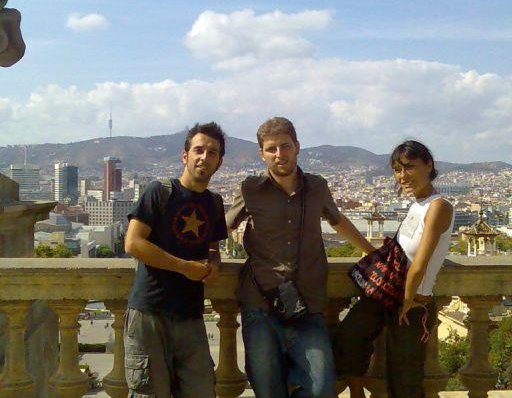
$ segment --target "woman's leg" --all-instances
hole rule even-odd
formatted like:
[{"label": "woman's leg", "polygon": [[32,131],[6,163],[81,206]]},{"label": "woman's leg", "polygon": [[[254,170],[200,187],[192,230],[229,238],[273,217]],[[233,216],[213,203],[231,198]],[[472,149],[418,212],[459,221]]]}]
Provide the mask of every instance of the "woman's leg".
[{"label": "woman's leg", "polygon": [[351,398],[364,398],[363,378],[368,368],[373,350],[373,342],[381,332],[385,323],[385,311],[382,306],[373,300],[363,296],[350,310],[346,317],[343,320],[334,335],[334,346],[333,348],[337,373],[339,377],[346,378],[351,392]]},{"label": "woman's leg", "polygon": [[424,398],[423,382],[424,378],[424,364],[426,352],[426,341],[421,338],[425,337],[425,332],[430,332],[434,324],[436,315],[436,307],[433,301],[426,305],[426,309],[421,307],[412,308],[408,313],[409,325],[398,325],[398,313],[394,313],[389,319],[387,327],[386,345],[388,394],[389,398]]}]

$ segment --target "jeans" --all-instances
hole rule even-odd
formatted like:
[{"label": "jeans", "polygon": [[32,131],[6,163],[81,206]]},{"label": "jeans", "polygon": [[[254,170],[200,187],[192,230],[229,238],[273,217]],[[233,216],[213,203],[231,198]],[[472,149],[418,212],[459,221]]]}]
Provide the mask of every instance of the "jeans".
[{"label": "jeans", "polygon": [[309,314],[290,325],[284,325],[275,317],[266,313],[262,310],[243,310],[241,315],[242,321],[242,333],[245,347],[246,371],[251,385],[257,398],[331,398],[335,396],[335,372],[331,345],[328,331],[322,314]]},{"label": "jeans", "polygon": [[210,354],[203,318],[191,319],[181,319],[172,316],[153,314],[128,308],[125,317],[125,371],[129,390],[128,398],[170,398],[172,393],[172,398],[215,398],[214,388],[215,382],[213,363]]}]

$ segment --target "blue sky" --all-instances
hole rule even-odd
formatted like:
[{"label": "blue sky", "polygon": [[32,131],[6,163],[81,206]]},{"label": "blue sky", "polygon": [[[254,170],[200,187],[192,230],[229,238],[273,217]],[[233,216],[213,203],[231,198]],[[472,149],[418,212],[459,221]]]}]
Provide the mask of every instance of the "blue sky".
[{"label": "blue sky", "polygon": [[296,124],[303,146],[324,144],[360,146],[378,153],[386,152],[402,139],[414,137],[423,140],[441,159],[459,161],[512,160],[512,38],[512,8],[508,1],[257,1],[131,1],[9,0],[8,7],[16,8],[22,12],[22,30],[27,46],[26,56],[12,68],[0,70],[0,145],[51,142],[67,142],[107,135],[106,120],[110,107],[114,116],[114,133],[120,135],[147,136],[172,132],[199,121],[218,120],[226,129],[228,134],[253,140],[258,124],[276,114],[287,116]]}]

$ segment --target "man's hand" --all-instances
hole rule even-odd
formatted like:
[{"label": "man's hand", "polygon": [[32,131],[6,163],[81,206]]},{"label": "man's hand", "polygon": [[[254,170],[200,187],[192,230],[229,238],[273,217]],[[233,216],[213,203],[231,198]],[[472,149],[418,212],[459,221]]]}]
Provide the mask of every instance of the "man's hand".
[{"label": "man's hand", "polygon": [[209,262],[208,264],[210,268],[210,272],[209,273],[203,280],[203,282],[207,284],[215,282],[218,279],[220,270],[219,263],[215,261],[213,262]]},{"label": "man's hand", "polygon": [[196,281],[202,281],[210,274],[211,270],[210,266],[207,262],[193,261],[185,261],[182,267],[181,273],[191,280]]}]

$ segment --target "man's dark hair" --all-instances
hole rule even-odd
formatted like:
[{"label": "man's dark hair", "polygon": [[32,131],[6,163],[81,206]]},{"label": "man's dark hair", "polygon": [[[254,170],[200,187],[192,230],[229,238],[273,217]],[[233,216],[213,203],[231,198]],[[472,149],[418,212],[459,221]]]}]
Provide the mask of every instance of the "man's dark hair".
[{"label": "man's dark hair", "polygon": [[284,134],[288,135],[292,139],[294,143],[297,143],[297,137],[295,129],[291,121],[283,117],[274,117],[264,122],[259,128],[257,132],[257,138],[260,148],[263,148],[263,142],[265,137],[274,136],[278,134]]},{"label": "man's dark hair", "polygon": [[225,151],[225,143],[226,135],[218,124],[214,122],[212,122],[205,124],[196,124],[188,131],[184,145],[184,149],[187,153],[190,149],[191,141],[195,135],[200,133],[208,136],[218,141],[220,145],[220,158],[224,157]]}]

